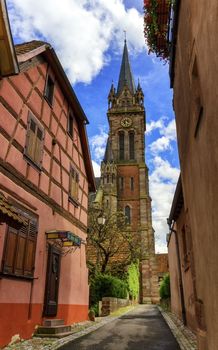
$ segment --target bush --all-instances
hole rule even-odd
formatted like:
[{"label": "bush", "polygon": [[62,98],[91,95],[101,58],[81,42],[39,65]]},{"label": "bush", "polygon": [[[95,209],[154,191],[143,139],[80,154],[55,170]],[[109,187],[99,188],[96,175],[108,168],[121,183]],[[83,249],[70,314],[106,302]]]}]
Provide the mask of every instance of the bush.
[{"label": "bush", "polygon": [[98,302],[104,297],[106,297],[127,298],[127,295],[128,291],[126,282],[123,281],[116,277],[110,276],[112,275],[101,274],[99,273],[91,279],[90,284],[90,306],[91,308],[95,308],[96,312]]},{"label": "bush", "polygon": [[130,299],[135,300],[138,298],[139,292],[139,263],[137,262],[135,263],[130,263],[132,264],[128,267],[127,276],[127,280],[128,288]]},{"label": "bush", "polygon": [[161,299],[169,299],[170,297],[170,278],[169,274],[166,274],[163,279],[161,283],[159,291]]}]

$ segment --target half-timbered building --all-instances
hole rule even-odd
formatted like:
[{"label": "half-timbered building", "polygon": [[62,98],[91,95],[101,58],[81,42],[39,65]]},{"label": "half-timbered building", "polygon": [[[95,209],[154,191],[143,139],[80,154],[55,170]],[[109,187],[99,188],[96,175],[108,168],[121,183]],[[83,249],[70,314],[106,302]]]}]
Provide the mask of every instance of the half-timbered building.
[{"label": "half-timbered building", "polygon": [[94,179],[86,133],[87,118],[53,49],[47,42],[33,41],[15,46],[20,73],[14,76],[2,78],[0,85],[0,252],[0,346],[8,343],[13,335],[19,334],[21,338],[29,338],[37,325],[41,325],[45,318],[63,319],[66,325],[87,319],[88,309],[88,271],[86,265],[85,244],[86,240],[88,193],[89,189],[95,190]]}]

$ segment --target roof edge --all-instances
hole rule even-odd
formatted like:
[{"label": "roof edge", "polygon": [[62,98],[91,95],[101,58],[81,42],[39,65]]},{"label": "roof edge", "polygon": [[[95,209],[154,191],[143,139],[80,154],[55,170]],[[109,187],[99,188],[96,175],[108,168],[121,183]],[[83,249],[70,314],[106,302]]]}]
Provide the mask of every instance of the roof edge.
[{"label": "roof edge", "polygon": [[17,58],[19,63],[23,63],[42,53],[46,51],[49,48],[51,48],[51,45],[46,43],[45,44],[34,49],[26,53],[21,54],[17,54]]},{"label": "roof edge", "polygon": [[177,184],[173,200],[170,213],[168,220],[168,224],[171,226],[173,221],[176,221],[180,213],[182,207],[184,203],[183,194],[182,184],[181,177],[181,173],[180,175]]}]

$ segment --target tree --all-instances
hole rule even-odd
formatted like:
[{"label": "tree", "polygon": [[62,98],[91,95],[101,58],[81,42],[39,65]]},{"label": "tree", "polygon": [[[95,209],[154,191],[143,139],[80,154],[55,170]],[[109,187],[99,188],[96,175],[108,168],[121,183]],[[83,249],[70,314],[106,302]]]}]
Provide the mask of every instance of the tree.
[{"label": "tree", "polygon": [[102,211],[95,208],[90,208],[89,217],[87,245],[87,256],[89,268],[92,271],[104,273],[108,271],[117,274],[122,273],[128,265],[139,257],[140,251],[140,243],[139,236],[136,235],[133,237],[131,230],[127,224],[125,215],[120,211],[113,213],[105,213],[105,220],[104,224],[100,224],[98,218],[102,216]]}]

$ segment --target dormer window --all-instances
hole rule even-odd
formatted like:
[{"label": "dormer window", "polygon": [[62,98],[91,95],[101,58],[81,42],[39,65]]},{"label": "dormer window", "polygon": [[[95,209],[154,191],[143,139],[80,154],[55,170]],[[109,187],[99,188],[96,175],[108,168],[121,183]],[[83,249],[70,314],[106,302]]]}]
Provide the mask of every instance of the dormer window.
[{"label": "dormer window", "polygon": [[54,91],[54,82],[50,76],[49,74],[47,77],[47,78],[45,90],[45,94],[44,95],[48,103],[52,106]]}]

